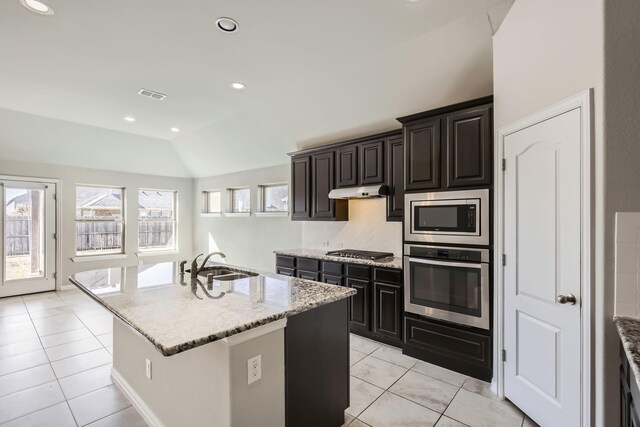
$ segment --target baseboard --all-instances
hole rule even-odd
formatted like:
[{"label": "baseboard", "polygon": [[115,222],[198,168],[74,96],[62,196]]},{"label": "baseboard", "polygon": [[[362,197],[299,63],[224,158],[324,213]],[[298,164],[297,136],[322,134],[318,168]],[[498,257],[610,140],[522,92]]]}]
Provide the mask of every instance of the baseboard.
[{"label": "baseboard", "polygon": [[165,426],[156,415],[141,398],[133,389],[130,385],[121,375],[116,369],[112,367],[111,376],[114,383],[129,400],[147,424],[151,427],[165,427]]}]

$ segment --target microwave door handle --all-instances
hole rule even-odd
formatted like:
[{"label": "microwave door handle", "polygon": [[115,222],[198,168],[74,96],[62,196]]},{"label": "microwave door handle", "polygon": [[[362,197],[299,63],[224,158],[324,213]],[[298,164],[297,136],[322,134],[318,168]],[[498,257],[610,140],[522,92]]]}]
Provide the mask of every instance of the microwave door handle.
[{"label": "microwave door handle", "polygon": [[[428,260],[420,258],[408,257],[409,262],[413,262],[422,264],[437,265],[447,266],[454,267],[459,267],[472,268],[484,270],[486,269],[487,279],[488,281],[488,264],[478,263],[455,262],[443,261]],[[483,281],[484,279],[484,272],[483,274]]]}]

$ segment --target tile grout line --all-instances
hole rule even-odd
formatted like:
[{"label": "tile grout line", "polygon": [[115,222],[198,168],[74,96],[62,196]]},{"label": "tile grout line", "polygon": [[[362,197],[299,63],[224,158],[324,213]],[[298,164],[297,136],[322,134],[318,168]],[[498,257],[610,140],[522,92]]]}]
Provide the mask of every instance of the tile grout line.
[{"label": "tile grout line", "polygon": [[[40,335],[35,327],[32,316],[25,303],[25,305],[30,318],[39,340],[42,347],[42,351],[44,352],[45,356],[49,362],[49,366],[54,375],[56,379],[56,383],[58,386],[67,407],[72,416],[74,422],[78,427],[78,423],[72,410],[61,386],[59,380],[58,376],[53,368],[53,366],[45,349]],[[30,413],[38,412],[34,411]],[[50,405],[53,406],[55,405]],[[45,409],[47,408],[42,408]],[[27,415],[29,414],[24,414]]]}]

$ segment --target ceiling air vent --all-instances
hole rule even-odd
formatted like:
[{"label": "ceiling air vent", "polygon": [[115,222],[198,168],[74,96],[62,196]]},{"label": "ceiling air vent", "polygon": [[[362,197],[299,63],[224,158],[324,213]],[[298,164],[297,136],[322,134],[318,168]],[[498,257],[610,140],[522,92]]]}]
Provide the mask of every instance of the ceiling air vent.
[{"label": "ceiling air vent", "polygon": [[142,88],[138,92],[139,95],[158,100],[164,100],[166,97],[166,95],[158,92]]}]

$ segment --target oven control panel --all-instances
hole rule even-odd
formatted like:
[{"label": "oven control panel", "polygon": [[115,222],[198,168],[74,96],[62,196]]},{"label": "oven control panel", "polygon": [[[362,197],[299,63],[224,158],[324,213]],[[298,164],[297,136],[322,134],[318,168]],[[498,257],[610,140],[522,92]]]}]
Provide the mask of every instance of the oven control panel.
[{"label": "oven control panel", "polygon": [[440,247],[421,245],[405,245],[405,255],[412,257],[455,261],[476,262],[489,262],[489,250],[485,249],[467,249],[444,247]]}]

